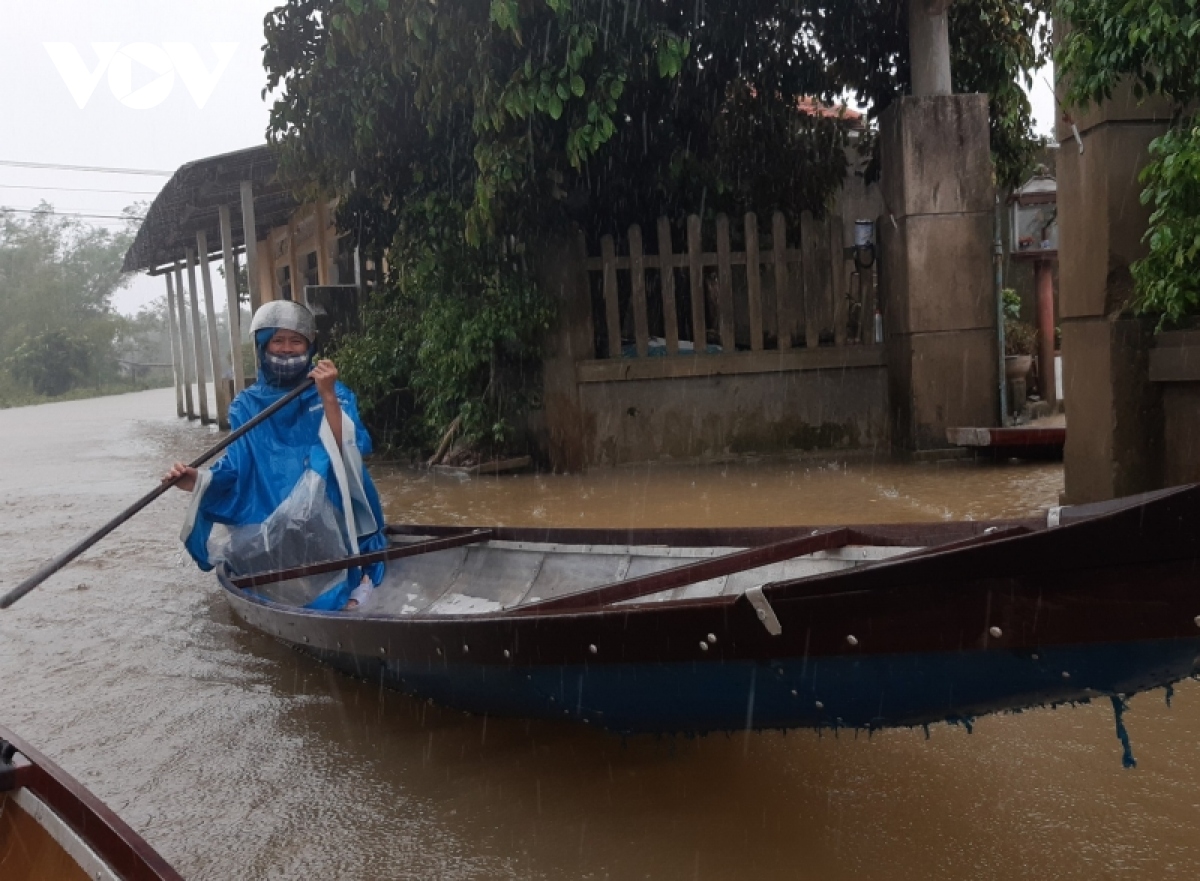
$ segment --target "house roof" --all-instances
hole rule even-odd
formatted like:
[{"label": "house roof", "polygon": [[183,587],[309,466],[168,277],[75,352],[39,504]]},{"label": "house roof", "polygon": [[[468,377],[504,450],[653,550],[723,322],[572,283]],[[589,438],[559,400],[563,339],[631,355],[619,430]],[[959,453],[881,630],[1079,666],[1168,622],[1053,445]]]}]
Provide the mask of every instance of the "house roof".
[{"label": "house roof", "polygon": [[181,166],[170,179],[151,205],[125,257],[122,269],[127,272],[145,270],[157,274],[183,258],[187,248],[195,249],[197,232],[205,230],[210,253],[220,252],[219,206],[230,206],[233,247],[244,246],[246,238],[242,222],[240,184],[247,179],[254,183],[256,240],[264,237],[271,228],[284,224],[299,205],[276,177],[276,161],[269,145],[263,145],[200,159]]},{"label": "house roof", "polygon": [[797,99],[797,107],[803,114],[829,119],[835,119],[842,120],[854,127],[858,127],[863,124],[864,114],[852,108],[846,104],[835,104],[823,102],[814,97],[806,96]]}]

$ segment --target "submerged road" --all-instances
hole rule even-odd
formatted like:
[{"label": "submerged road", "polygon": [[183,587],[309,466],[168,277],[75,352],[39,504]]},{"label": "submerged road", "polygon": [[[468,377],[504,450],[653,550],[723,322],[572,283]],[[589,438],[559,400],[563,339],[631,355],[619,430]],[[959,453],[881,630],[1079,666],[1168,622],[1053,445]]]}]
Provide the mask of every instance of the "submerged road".
[{"label": "submerged road", "polygon": [[[1162,692],[1133,698],[1126,720],[1139,766],[1123,771],[1108,704],[979,719],[972,733],[952,727],[841,737],[804,732],[627,741],[574,725],[466,717],[343,677],[234,622],[212,580],[182,557],[177,535],[188,497],[172,492],[0,616],[0,720],[40,747],[115,809],[189,879],[822,879],[1194,878],[1200,865],[1200,687],[1185,682],[1168,710]],[[844,466],[799,459],[785,462],[630,468],[579,477],[526,477],[465,481],[376,467],[391,520],[617,525],[860,522],[1020,515],[1054,504],[1061,486],[1060,465],[936,468],[855,461]],[[167,462],[193,456],[215,441],[216,434],[175,418],[171,390],[0,411],[0,588],[5,590],[153,486]]]}]

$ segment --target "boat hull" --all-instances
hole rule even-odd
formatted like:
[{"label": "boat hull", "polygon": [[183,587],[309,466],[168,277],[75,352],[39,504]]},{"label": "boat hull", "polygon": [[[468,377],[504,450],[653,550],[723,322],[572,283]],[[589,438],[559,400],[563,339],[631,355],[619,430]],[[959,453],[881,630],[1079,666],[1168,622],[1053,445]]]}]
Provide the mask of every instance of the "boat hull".
[{"label": "boat hull", "polygon": [[8,881],[70,881],[77,878],[95,881],[182,881],[181,877],[152,847],[97,798],[45,756],[10,731],[0,725],[0,877]]},{"label": "boat hull", "polygon": [[302,650],[348,674],[470,713],[512,717],[573,720],[621,733],[700,733],[717,731],[802,728],[886,728],[965,720],[994,712],[1088,700],[1105,695],[1129,695],[1175,682],[1193,674],[1200,651],[1200,638],[1045,649],[1039,653],[983,651],[816,659],[698,663],[586,665],[500,668],[482,664],[459,664],[451,671],[345,653]]},{"label": "boat hull", "polygon": [[235,613],[245,622],[358,677],[471,712],[518,717],[572,719],[621,733],[848,727],[873,729],[971,718],[985,713],[1137,693],[1192,676],[1200,650],[1200,490],[1191,488],[1131,504],[1076,510],[1055,527],[978,533],[923,552],[835,572],[769,584],[731,595],[526,612],[520,606],[480,614],[353,615],[315,612],[275,603],[222,582]]}]

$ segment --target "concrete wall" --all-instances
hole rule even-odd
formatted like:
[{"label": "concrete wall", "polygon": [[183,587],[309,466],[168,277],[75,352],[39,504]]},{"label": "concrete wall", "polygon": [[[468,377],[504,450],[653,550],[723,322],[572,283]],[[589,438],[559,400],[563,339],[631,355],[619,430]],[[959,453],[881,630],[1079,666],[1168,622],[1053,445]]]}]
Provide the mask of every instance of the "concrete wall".
[{"label": "concrete wall", "polygon": [[578,387],[586,466],[609,466],[641,461],[691,459],[741,453],[821,449],[887,449],[887,370],[877,366],[834,370],[808,370],[648,380],[583,383]]},{"label": "concrete wall", "polygon": [[1160,390],[1149,378],[1150,327],[1128,315],[1126,306],[1134,290],[1129,265],[1146,252],[1142,241],[1150,210],[1141,204],[1138,174],[1148,159],[1148,143],[1167,128],[1171,107],[1156,101],[1137,102],[1126,87],[1102,106],[1083,113],[1077,121],[1083,143],[1082,154],[1069,126],[1059,122],[1058,199],[1060,231],[1059,273],[1064,392],[1070,428],[1065,447],[1065,502],[1076,503],[1106,499],[1154,488],[1162,484],[1162,404]]},{"label": "concrete wall", "polygon": [[1150,354],[1150,379],[1160,391],[1163,417],[1162,440],[1162,484],[1166,486],[1200,482],[1200,330],[1159,333]]},{"label": "concrete wall", "polygon": [[[540,450],[555,471],[572,471],[639,462],[704,459],[723,455],[819,449],[887,449],[889,439],[887,370],[882,346],[849,345],[691,356],[595,359],[591,294],[583,261],[586,251],[580,238],[567,234],[538,246],[538,282],[556,303],[556,320],[547,335],[543,371],[543,409],[532,418]],[[875,219],[883,210],[879,188],[864,186],[861,177],[849,177],[836,203],[843,216],[842,241],[852,243],[855,218]]]}]

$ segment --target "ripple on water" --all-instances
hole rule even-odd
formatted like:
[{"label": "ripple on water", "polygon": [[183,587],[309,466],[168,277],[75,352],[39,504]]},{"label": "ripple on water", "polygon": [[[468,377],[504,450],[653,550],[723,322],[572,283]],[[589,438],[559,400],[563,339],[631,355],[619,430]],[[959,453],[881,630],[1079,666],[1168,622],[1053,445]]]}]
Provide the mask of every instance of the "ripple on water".
[{"label": "ripple on water", "polygon": [[[176,536],[187,499],[174,492],[0,618],[1,715],[121,812],[190,879],[427,878],[879,879],[1191,877],[1200,861],[1200,806],[1192,791],[1200,773],[1200,689],[1187,682],[1169,712],[1157,694],[1135,697],[1126,720],[1140,767],[1124,772],[1109,710],[1098,705],[980,719],[973,734],[946,726],[857,737],[802,733],[622,740],[578,726],[465,717],[341,676],[234,622],[210,578],[181,560]],[[795,459],[710,466],[631,467],[579,476],[530,475],[462,481],[375,467],[390,518],[399,521],[607,526],[855,523],[1024,516],[1058,502],[1063,470],[1054,464],[947,467]],[[27,571],[146,491],[168,462],[196,455],[214,435],[177,419],[168,391],[0,413],[0,562],[9,574]]]}]

